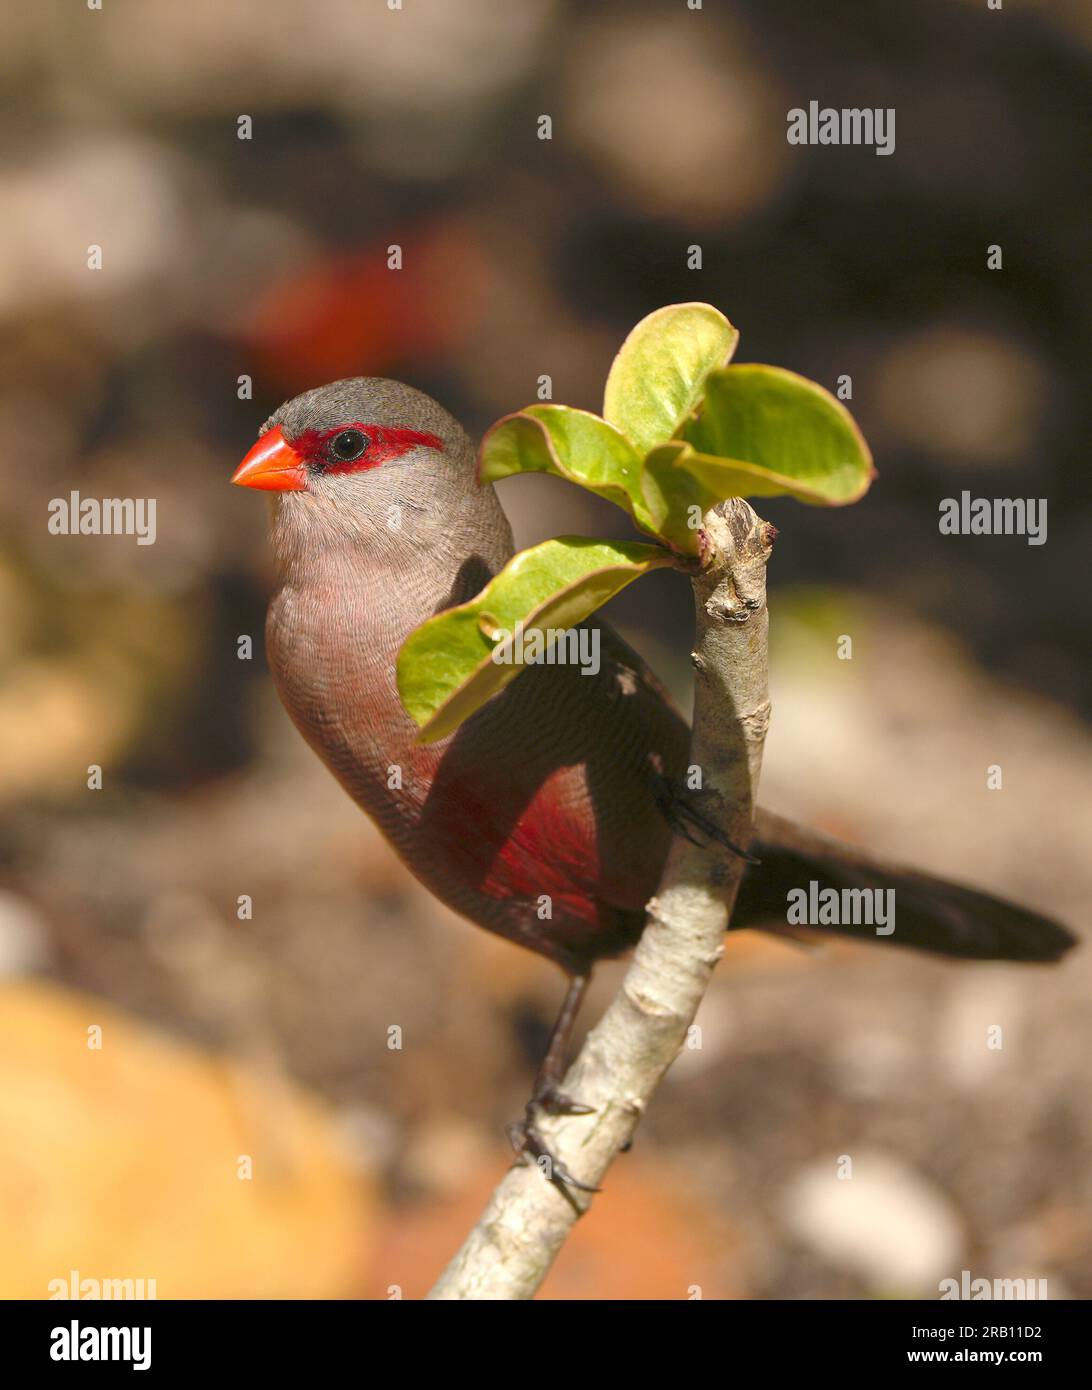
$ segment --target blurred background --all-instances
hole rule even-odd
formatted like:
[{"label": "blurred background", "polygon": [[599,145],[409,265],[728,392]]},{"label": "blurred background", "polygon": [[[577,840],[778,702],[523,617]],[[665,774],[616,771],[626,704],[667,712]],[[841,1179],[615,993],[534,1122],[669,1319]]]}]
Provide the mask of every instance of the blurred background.
[{"label": "blurred background", "polygon": [[[0,180],[0,403],[6,484],[0,493],[0,1180],[0,1296],[45,1297],[52,1279],[156,1278],[159,1296],[421,1296],[510,1162],[502,1128],[519,1112],[563,986],[549,965],[467,927],[418,887],[293,731],[272,690],[260,645],[269,576],[265,508],[227,481],[264,419],[284,398],[344,374],[396,375],[434,394],[476,434],[552,379],[554,400],[597,410],[611,355],[635,320],[662,303],[698,298],[718,305],[743,331],[737,359],[781,363],[832,388],[843,374],[881,475],[863,504],[838,513],[769,501],[780,535],[770,573],[774,715],[762,791],[767,806],[1084,924],[1090,835],[1088,394],[1090,9],[1074,0],[987,9],[983,0],[808,4],[803,0],[631,0],[587,6],[560,0],[277,0],[108,0],[107,5],[10,9],[0,63],[9,96]],[[1092,956],[1079,950],[1059,969],[959,966],[861,944],[813,953],[741,932],[702,1009],[703,1049],[686,1053],[543,1289],[552,1298],[935,1297],[943,1277],[1047,1277],[1051,1297],[1092,1296]],[[687,702],[689,586],[657,573],[616,600],[610,615]],[[541,476],[500,485],[522,545],[561,532],[626,536],[621,512]],[[896,153],[786,144],[786,111],[819,104],[896,108]],[[1050,499],[1048,541],[939,535],[938,503],[961,493]],[[74,489],[87,497],[156,497],[158,540],[48,534],[47,504]],[[618,985],[619,965],[598,977],[587,1025]]]}]

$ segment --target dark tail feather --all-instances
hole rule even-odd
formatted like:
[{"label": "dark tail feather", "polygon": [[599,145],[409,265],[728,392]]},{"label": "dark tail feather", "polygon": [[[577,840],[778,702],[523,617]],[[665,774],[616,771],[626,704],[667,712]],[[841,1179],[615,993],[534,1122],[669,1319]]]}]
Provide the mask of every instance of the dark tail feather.
[{"label": "dark tail feather", "polygon": [[805,889],[815,880],[821,889],[894,889],[894,931],[889,936],[876,935],[874,927],[841,924],[811,928],[819,937],[828,932],[865,941],[910,947],[965,959],[1052,962],[1061,958],[1077,941],[1060,923],[984,893],[889,863],[759,809],[752,848],[762,866],[748,869],[740,891],[731,926],[793,930],[786,922],[789,890]]}]

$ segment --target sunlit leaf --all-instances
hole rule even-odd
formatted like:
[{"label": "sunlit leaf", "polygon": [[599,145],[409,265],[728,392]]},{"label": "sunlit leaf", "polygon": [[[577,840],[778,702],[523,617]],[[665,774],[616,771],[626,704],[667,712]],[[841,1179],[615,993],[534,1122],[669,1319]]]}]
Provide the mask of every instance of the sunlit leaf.
[{"label": "sunlit leaf", "polygon": [[[580,623],[634,579],[656,567],[673,564],[672,554],[658,546],[561,536],[519,553],[474,599],[435,616],[413,632],[402,646],[397,663],[398,688],[404,707],[421,729],[419,741],[432,743],[450,733],[520,673],[519,646],[511,640],[519,627],[525,644],[537,630],[547,646],[554,640],[548,637]],[[498,651],[509,659],[496,661]]]},{"label": "sunlit leaf", "polygon": [[861,498],[875,474],[869,449],[847,409],[820,385],[782,368],[745,363],[710,373],[705,383],[705,395],[699,414],[685,426],[684,437],[693,448],[679,453],[675,463],[698,479],[716,496],[770,496],[785,494],[816,505],[845,505]]},{"label": "sunlit leaf", "polygon": [[501,419],[484,436],[479,455],[479,478],[485,484],[513,474],[532,471],[547,472],[574,482],[623,508],[642,528],[651,529],[643,500],[640,481],[640,457],[625,437],[596,415],[562,405],[534,405]]},{"label": "sunlit leaf", "polygon": [[698,554],[701,520],[705,513],[728,493],[717,493],[679,464],[680,455],[693,452],[683,441],[673,441],[655,448],[647,456],[642,467],[642,487],[646,505],[656,533],[664,542],[675,550],[690,556]]},{"label": "sunlit leaf", "polygon": [[708,373],[730,361],[740,335],[727,318],[710,304],[688,303],[663,307],[640,321],[628,335],[612,364],[606,383],[603,414],[606,420],[628,438],[641,456],[671,438],[700,402]]}]

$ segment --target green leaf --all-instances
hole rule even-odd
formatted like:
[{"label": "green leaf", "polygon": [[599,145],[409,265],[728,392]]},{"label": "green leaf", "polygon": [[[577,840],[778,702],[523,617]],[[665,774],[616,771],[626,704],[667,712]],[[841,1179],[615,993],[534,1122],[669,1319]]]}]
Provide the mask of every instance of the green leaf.
[{"label": "green leaf", "polygon": [[827,499],[791,479],[746,462],[700,454],[684,441],[672,441],[650,452],[645,461],[642,480],[649,511],[656,519],[656,531],[663,541],[677,551],[692,555],[697,554],[699,530],[704,513],[726,498],[789,495],[811,504],[824,504]]},{"label": "green leaf", "polygon": [[473,600],[436,615],[415,630],[402,646],[397,661],[397,681],[402,704],[421,729],[418,740],[429,744],[449,734],[522,671],[519,647],[506,644],[510,661],[498,662],[493,657],[501,642],[522,627],[524,644],[536,630],[550,646],[545,630],[562,631],[581,622],[634,579],[654,568],[672,564],[671,553],[658,546],[562,536],[519,553]]},{"label": "green leaf", "polygon": [[645,460],[642,471],[642,486],[647,508],[655,524],[655,531],[667,545],[687,555],[697,555],[699,548],[699,529],[705,513],[720,500],[732,493],[719,492],[679,465],[680,456],[694,452],[682,441],[672,441],[650,451]]},{"label": "green leaf", "polygon": [[701,400],[708,373],[730,361],[740,335],[724,315],[708,303],[688,303],[663,307],[640,321],[629,334],[613,362],[606,383],[603,414],[606,420],[624,434],[642,456],[654,447],[672,438]]},{"label": "green leaf", "polygon": [[691,449],[679,453],[676,462],[719,497],[788,495],[815,505],[844,505],[857,501],[867,490],[875,474],[870,451],[848,410],[824,388],[786,369],[747,363],[712,372],[706,380],[704,400],[699,415],[687,424],[684,436]]},{"label": "green leaf", "polygon": [[535,471],[547,472],[575,483],[623,508],[642,528],[651,530],[641,491],[641,459],[627,439],[598,416],[565,405],[533,405],[498,421],[484,436],[479,454],[479,480],[486,484],[516,473]]}]

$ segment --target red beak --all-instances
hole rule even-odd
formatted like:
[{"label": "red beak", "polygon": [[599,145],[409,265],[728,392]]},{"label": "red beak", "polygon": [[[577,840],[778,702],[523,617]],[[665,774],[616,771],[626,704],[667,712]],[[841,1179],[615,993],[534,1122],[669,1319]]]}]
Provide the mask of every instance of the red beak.
[{"label": "red beak", "polygon": [[266,432],[249,451],[230,479],[233,484],[261,490],[287,491],[306,489],[307,475],[303,459],[284,438],[279,426]]}]

